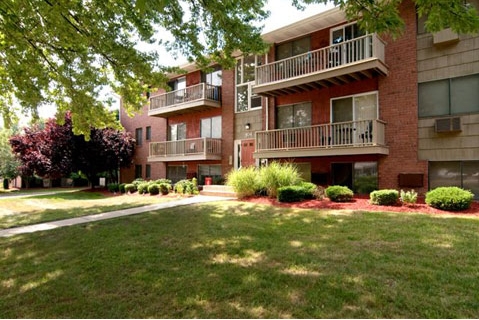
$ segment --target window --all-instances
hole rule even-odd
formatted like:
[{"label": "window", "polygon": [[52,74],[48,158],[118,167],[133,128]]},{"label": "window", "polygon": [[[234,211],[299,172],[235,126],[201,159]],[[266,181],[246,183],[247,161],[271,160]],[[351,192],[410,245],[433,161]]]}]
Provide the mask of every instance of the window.
[{"label": "window", "polygon": [[169,125],[168,138],[169,141],[173,141],[184,140],[186,139],[186,124],[184,123],[177,123],[179,124],[175,124]]},{"label": "window", "polygon": [[431,190],[437,187],[444,186],[457,186],[471,191],[475,195],[475,199],[479,199],[479,161],[434,161],[429,163],[429,189]]},{"label": "window", "polygon": [[[372,43],[368,37],[362,38],[361,40],[346,42],[347,41],[355,39],[366,34],[360,29],[356,23],[345,25],[338,28],[332,29],[330,40],[331,45],[338,45],[331,49],[330,55],[329,57],[331,66],[341,65],[345,63],[351,63],[369,57],[372,51]],[[345,43],[341,45],[336,44]]]},{"label": "window", "polygon": [[308,103],[303,103],[291,105],[279,106],[276,110],[277,129],[297,127],[311,126],[311,102],[306,102]]},{"label": "window", "polygon": [[176,91],[177,90],[185,89],[186,87],[186,77],[181,77],[169,82],[169,87],[170,85],[171,89]]},{"label": "window", "polygon": [[284,59],[308,52],[310,51],[310,37],[309,36],[287,42],[276,46],[276,61]]},{"label": "window", "polygon": [[222,178],[221,171],[221,165],[200,165],[198,166],[198,170],[199,176],[198,183],[204,185],[205,183],[204,178],[207,177],[211,177],[213,180],[213,184],[217,184],[217,183],[221,182]]},{"label": "window", "polygon": [[236,71],[236,112],[243,112],[262,107],[262,101],[261,97],[252,93],[252,86],[254,85],[255,77],[255,67],[261,63],[261,58],[257,56],[251,55],[249,56],[243,57],[237,60]]},{"label": "window", "polygon": [[331,42],[330,40],[331,45],[340,43],[360,37],[366,34],[359,28],[359,26],[355,23],[352,24],[344,25],[337,28],[331,30]]},{"label": "window", "polygon": [[221,138],[222,130],[222,120],[221,116],[216,116],[218,117],[207,118],[201,119],[201,130],[200,128],[202,138]]},{"label": "window", "polygon": [[135,179],[142,178],[142,165],[135,165]]},{"label": "window", "polygon": [[187,178],[187,166],[167,166],[167,179],[169,179],[174,183]]},{"label": "window", "polygon": [[147,164],[146,163],[145,170],[145,177],[146,179],[150,179],[151,177],[151,165]]},{"label": "window", "polygon": [[203,82],[204,82],[211,85],[217,86],[221,86],[222,84],[222,71],[221,69],[217,69],[213,71],[206,74],[203,74]]},{"label": "window", "polygon": [[377,119],[378,111],[377,93],[369,93],[333,99],[331,101],[331,123],[354,121],[365,120],[373,120]]},{"label": "window", "polygon": [[419,117],[429,117],[461,114],[468,113],[475,113],[479,112],[479,74],[476,74],[467,76],[441,80],[421,83],[418,86],[418,91]]},{"label": "window", "polygon": [[135,130],[135,134],[136,144],[137,146],[141,146],[142,145],[142,141],[143,137],[142,138],[143,133],[141,132],[143,132],[142,128],[138,128]]},{"label": "window", "polygon": [[145,138],[147,141],[151,140],[151,126],[147,126],[146,129],[146,133]]}]

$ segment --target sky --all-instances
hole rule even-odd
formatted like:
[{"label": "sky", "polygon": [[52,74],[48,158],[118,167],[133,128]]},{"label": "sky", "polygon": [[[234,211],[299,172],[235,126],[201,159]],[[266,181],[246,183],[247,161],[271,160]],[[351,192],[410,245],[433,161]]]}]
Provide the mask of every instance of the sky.
[{"label": "sky", "polygon": [[[299,10],[292,6],[292,0],[269,0],[266,7],[271,13],[268,19],[264,20],[264,25],[263,34],[268,32],[293,23],[332,8],[334,7],[330,2],[328,5],[318,4],[308,5],[304,11]],[[175,59],[172,55],[161,49],[160,54],[163,65],[176,66],[181,65],[187,62],[185,58],[181,57]],[[47,118],[54,117],[55,113],[55,108],[51,106],[43,106],[39,108],[39,114],[41,118]],[[119,99],[117,99],[117,104],[119,104]]]}]

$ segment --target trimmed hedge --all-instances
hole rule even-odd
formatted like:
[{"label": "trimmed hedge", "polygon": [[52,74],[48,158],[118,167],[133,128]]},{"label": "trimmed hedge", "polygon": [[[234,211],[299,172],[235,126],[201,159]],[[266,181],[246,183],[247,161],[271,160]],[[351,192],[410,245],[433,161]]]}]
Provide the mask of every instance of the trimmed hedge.
[{"label": "trimmed hedge", "polygon": [[150,194],[151,195],[158,195],[160,192],[160,185],[155,183],[148,185],[148,191]]},{"label": "trimmed hedge", "polygon": [[426,193],[425,203],[430,206],[439,209],[449,211],[454,211],[465,210],[469,208],[472,202],[474,197],[473,193],[467,190],[462,189],[458,187],[439,187]]},{"label": "trimmed hedge", "polygon": [[137,190],[139,194],[144,194],[148,193],[149,183],[147,182],[143,182],[137,185]]},{"label": "trimmed hedge", "polygon": [[345,186],[333,185],[335,186],[329,186],[325,191],[326,195],[331,201],[336,202],[347,202],[352,201],[354,194],[352,190]]},{"label": "trimmed hedge", "polygon": [[394,205],[398,203],[399,197],[399,193],[397,190],[391,189],[385,189],[381,190],[377,190],[370,193],[370,202],[371,204],[380,205]]},{"label": "trimmed hedge", "polygon": [[133,184],[126,184],[124,187],[126,193],[132,193],[136,192],[137,189],[135,185]]}]

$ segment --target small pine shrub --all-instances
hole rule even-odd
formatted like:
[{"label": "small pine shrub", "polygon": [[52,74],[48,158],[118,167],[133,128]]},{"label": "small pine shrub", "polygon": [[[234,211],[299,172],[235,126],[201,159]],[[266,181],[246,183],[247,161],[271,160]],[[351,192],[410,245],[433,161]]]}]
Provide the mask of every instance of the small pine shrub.
[{"label": "small pine shrub", "polygon": [[148,193],[148,191],[149,183],[147,182],[143,182],[139,184],[138,183],[137,190],[139,194],[144,194]]},{"label": "small pine shrub", "polygon": [[229,172],[226,177],[226,184],[232,187],[238,198],[243,198],[255,195],[255,194],[261,190],[259,179],[259,170],[252,166],[250,167],[244,167],[237,170],[234,169]]},{"label": "small pine shrub", "polygon": [[133,184],[127,184],[123,187],[125,188],[125,192],[128,193],[133,193],[137,191],[137,189],[135,185]]},{"label": "small pine shrub", "polygon": [[391,189],[384,189],[382,190],[377,190],[370,193],[370,202],[371,204],[380,205],[396,205],[399,199],[399,193],[397,190]]},{"label": "small pine shrub", "polygon": [[402,203],[407,204],[416,204],[418,195],[416,191],[413,189],[409,191],[405,191],[401,190],[400,193],[400,199]]},{"label": "small pine shrub", "polygon": [[120,191],[120,185],[117,183],[109,183],[107,186],[108,191],[112,193],[115,193]]},{"label": "small pine shrub", "polygon": [[473,193],[467,190],[462,189],[458,187],[439,187],[426,193],[425,201],[427,205],[439,209],[449,211],[454,211],[465,210],[469,208],[472,202],[474,197]]},{"label": "small pine shrub", "polygon": [[125,189],[125,185],[126,185],[125,183],[121,183],[119,186],[119,189],[120,193],[124,194],[126,192]]},{"label": "small pine shrub", "polygon": [[354,194],[352,190],[345,186],[333,185],[335,186],[329,186],[325,191],[326,195],[331,201],[336,202],[348,202],[352,200]]},{"label": "small pine shrub", "polygon": [[148,191],[150,194],[151,195],[158,195],[160,192],[160,185],[155,183],[148,185]]},{"label": "small pine shrub", "polygon": [[277,193],[277,200],[280,202],[297,202],[301,201],[305,199],[304,194],[305,196],[305,189],[298,185],[296,186],[287,186],[278,188]]}]

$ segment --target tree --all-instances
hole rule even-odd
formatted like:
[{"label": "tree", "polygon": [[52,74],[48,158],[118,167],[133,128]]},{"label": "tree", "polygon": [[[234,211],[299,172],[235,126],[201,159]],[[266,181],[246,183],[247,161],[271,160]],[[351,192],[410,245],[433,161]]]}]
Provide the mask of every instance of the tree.
[{"label": "tree", "polygon": [[20,163],[16,158],[13,152],[9,143],[9,139],[12,134],[12,131],[7,129],[2,129],[0,132],[0,177],[10,180],[18,176],[20,173],[19,169]]},{"label": "tree", "polygon": [[103,171],[116,172],[119,167],[130,167],[134,151],[134,140],[130,134],[109,128],[101,129],[91,129],[91,139],[87,142],[83,136],[73,134],[71,114],[67,112],[61,126],[55,119],[48,120],[42,130],[37,124],[30,128],[25,128],[23,134],[15,135],[10,138],[10,143],[14,152],[21,163],[20,169],[23,175],[28,176],[36,175],[44,178],[57,179],[68,175],[72,172],[84,172],[90,182],[95,178],[98,173]]},{"label": "tree", "polygon": [[[102,87],[109,86],[122,97],[125,109],[130,112],[139,111],[146,101],[144,93],[150,87],[166,87],[166,73],[172,70],[161,65],[161,57],[154,53],[143,53],[137,46],[139,41],[162,46],[181,54],[203,66],[213,61],[232,67],[232,53],[238,50],[244,53],[259,53],[267,49],[260,36],[261,27],[255,26],[269,15],[263,8],[266,0],[220,0],[198,1],[174,0],[73,0],[69,1],[47,0],[3,0],[0,9],[0,109],[3,116],[8,116],[11,97],[16,97],[24,109],[32,111],[35,116],[37,106],[42,103],[54,103],[58,109],[57,118],[63,120],[67,111],[71,111],[74,134],[90,135],[90,126],[104,128],[115,124],[113,117],[105,108],[99,93]],[[332,2],[342,7],[351,19],[360,18],[360,26],[371,32],[390,32],[394,35],[400,34],[403,24],[397,8],[403,0],[376,1],[372,0],[291,0],[299,8],[312,3],[325,3]],[[463,0],[414,0],[419,16],[429,16],[426,26],[429,31],[436,31],[447,26],[458,32],[475,32],[479,30],[479,19],[476,10],[471,6],[463,6]],[[154,34],[157,30],[171,33],[174,39],[170,42],[157,41]]]}]

